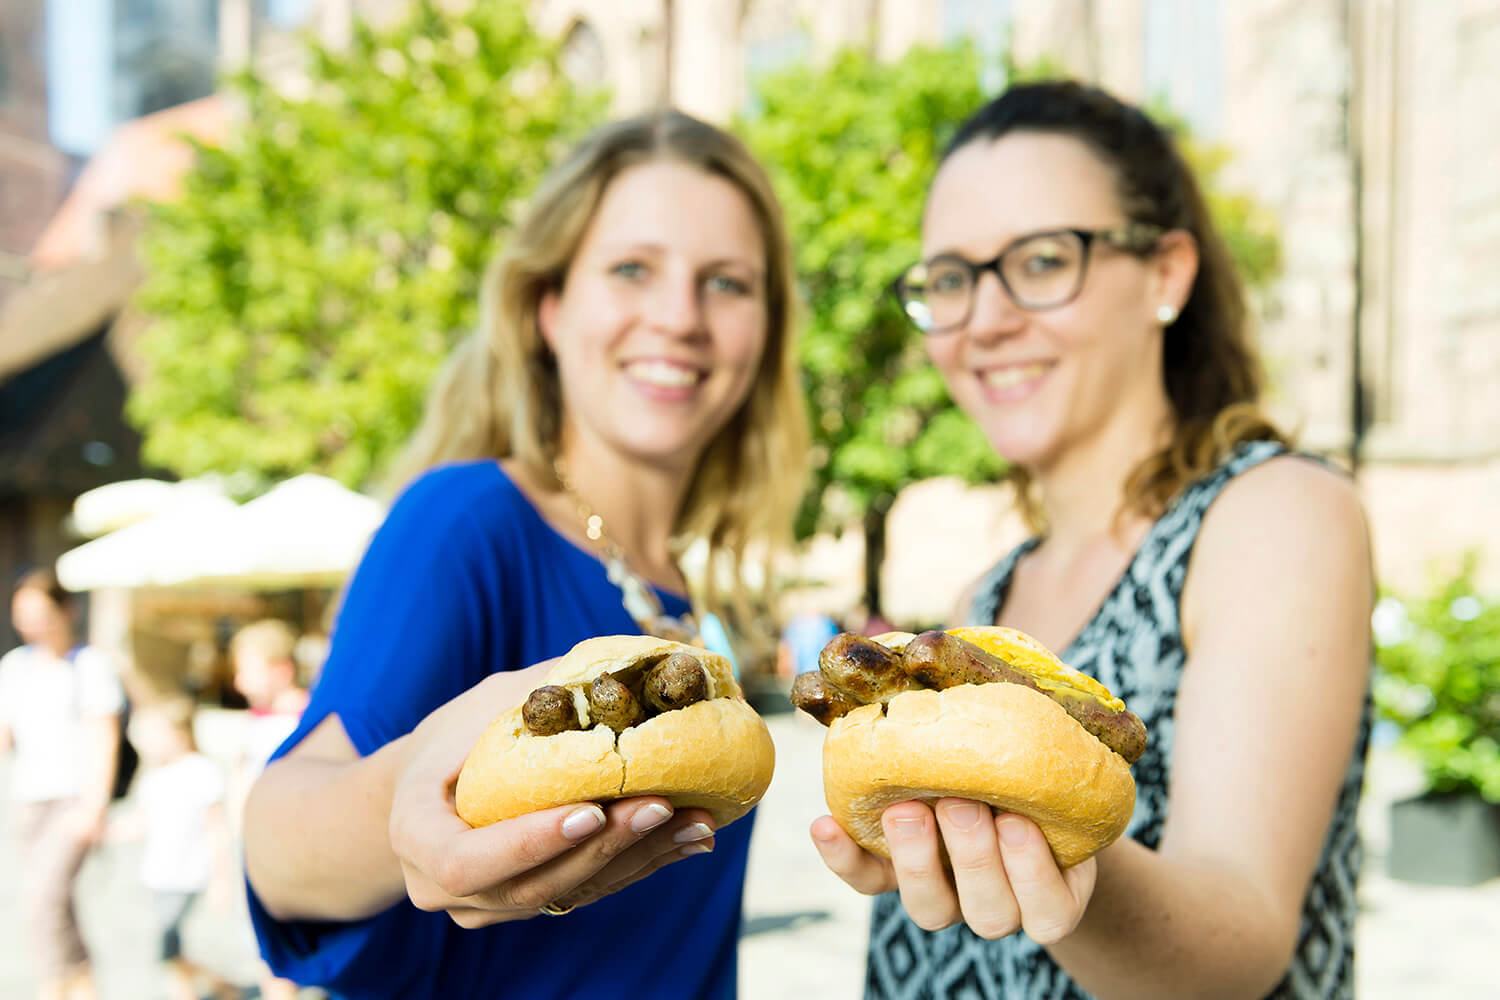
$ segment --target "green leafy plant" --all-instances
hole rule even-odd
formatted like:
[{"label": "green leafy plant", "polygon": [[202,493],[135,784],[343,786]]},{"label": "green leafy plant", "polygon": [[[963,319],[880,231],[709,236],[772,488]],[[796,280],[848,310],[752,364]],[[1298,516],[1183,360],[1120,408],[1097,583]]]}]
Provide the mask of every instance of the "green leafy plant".
[{"label": "green leafy plant", "polygon": [[1381,601],[1375,616],[1378,666],[1374,694],[1381,714],[1397,723],[1401,731],[1399,745],[1420,761],[1431,791],[1473,793],[1500,804],[1500,596],[1483,593],[1474,585],[1477,558],[1470,554],[1455,574],[1435,585],[1427,595],[1406,601],[1389,596]]},{"label": "green leafy plant", "polygon": [[429,379],[454,342],[476,322],[478,278],[512,220],[512,212],[569,141],[604,115],[604,97],[579,92],[559,70],[556,45],[534,32],[518,0],[495,0],[454,16],[423,0],[396,24],[376,30],[360,23],[348,49],[334,51],[308,41],[306,85],[293,97],[253,72],[230,80],[230,95],[245,110],[225,148],[200,148],[180,199],[149,207],[142,251],[148,277],[136,301],[150,323],[139,344],[147,372],[128,403],[149,461],[187,476],[213,472],[231,475],[244,493],[302,471],[317,470],[358,488],[376,478],[418,421]]}]

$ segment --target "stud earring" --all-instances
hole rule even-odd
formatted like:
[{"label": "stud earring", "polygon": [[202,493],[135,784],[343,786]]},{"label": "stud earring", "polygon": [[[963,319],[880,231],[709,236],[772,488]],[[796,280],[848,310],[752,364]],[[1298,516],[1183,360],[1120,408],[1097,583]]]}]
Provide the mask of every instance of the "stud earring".
[{"label": "stud earring", "polygon": [[1156,317],[1163,326],[1167,326],[1174,322],[1178,315],[1177,309],[1171,305],[1167,304],[1162,304],[1156,312]]}]

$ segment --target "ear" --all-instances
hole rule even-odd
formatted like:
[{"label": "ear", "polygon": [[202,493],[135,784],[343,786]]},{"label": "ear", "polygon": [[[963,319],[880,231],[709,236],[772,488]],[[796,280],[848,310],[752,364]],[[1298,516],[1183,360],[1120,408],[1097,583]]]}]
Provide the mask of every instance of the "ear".
[{"label": "ear", "polygon": [[1167,306],[1179,315],[1189,298],[1199,265],[1199,254],[1195,238],[1187,230],[1176,229],[1163,234],[1151,262],[1151,280],[1147,305],[1152,318],[1162,306]]},{"label": "ear", "polygon": [[544,342],[551,351],[556,355],[555,332],[558,322],[558,312],[560,308],[560,296],[557,288],[549,288],[539,299],[537,307],[537,318],[538,330]]}]

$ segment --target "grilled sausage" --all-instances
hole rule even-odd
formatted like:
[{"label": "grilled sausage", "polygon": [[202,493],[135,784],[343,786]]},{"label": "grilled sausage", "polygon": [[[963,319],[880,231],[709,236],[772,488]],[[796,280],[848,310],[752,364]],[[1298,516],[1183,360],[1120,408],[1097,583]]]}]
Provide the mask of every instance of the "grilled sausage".
[{"label": "grilled sausage", "polygon": [[846,714],[858,706],[858,702],[833,687],[820,671],[807,671],[797,675],[791,690],[790,699],[794,706],[806,712],[825,726],[830,725],[833,720]]},{"label": "grilled sausage", "polygon": [[627,686],[609,673],[595,678],[588,689],[587,696],[591,717],[596,724],[602,723],[618,733],[645,720],[646,714],[639,701]]},{"label": "grilled sausage", "polygon": [[1018,683],[1036,690],[1054,700],[1088,731],[1133,764],[1144,751],[1147,739],[1146,728],[1138,716],[1128,710],[1115,710],[1086,690],[1045,688],[1028,672],[1012,665],[967,641],[941,631],[930,631],[918,635],[908,642],[900,657],[901,665],[910,676],[926,686],[940,690],[961,684],[1001,682]]},{"label": "grilled sausage", "polygon": [[534,690],[522,707],[523,721],[528,731],[537,736],[548,736],[563,732],[582,729],[572,694],[566,688],[555,685],[547,685]]},{"label": "grilled sausage", "polygon": [[820,654],[819,669],[827,682],[859,704],[884,703],[901,693],[918,688],[903,668],[900,654],[871,639],[843,632],[826,644]]},{"label": "grilled sausage", "polygon": [[696,657],[686,653],[673,653],[649,671],[643,685],[643,694],[647,707],[657,713],[678,709],[705,699],[707,695],[707,676],[701,663]]}]

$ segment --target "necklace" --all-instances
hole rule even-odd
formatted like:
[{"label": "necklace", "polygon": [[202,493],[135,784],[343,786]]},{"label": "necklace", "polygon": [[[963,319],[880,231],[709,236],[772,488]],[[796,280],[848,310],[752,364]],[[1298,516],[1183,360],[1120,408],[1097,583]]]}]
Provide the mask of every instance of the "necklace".
[{"label": "necklace", "polygon": [[697,643],[698,630],[691,614],[680,617],[668,616],[650,584],[630,568],[623,549],[607,535],[603,519],[581,496],[568,473],[564,460],[559,456],[553,461],[553,471],[564,492],[573,503],[579,520],[583,523],[586,537],[599,547],[608,580],[622,591],[622,605],[645,634],[692,644]]}]

